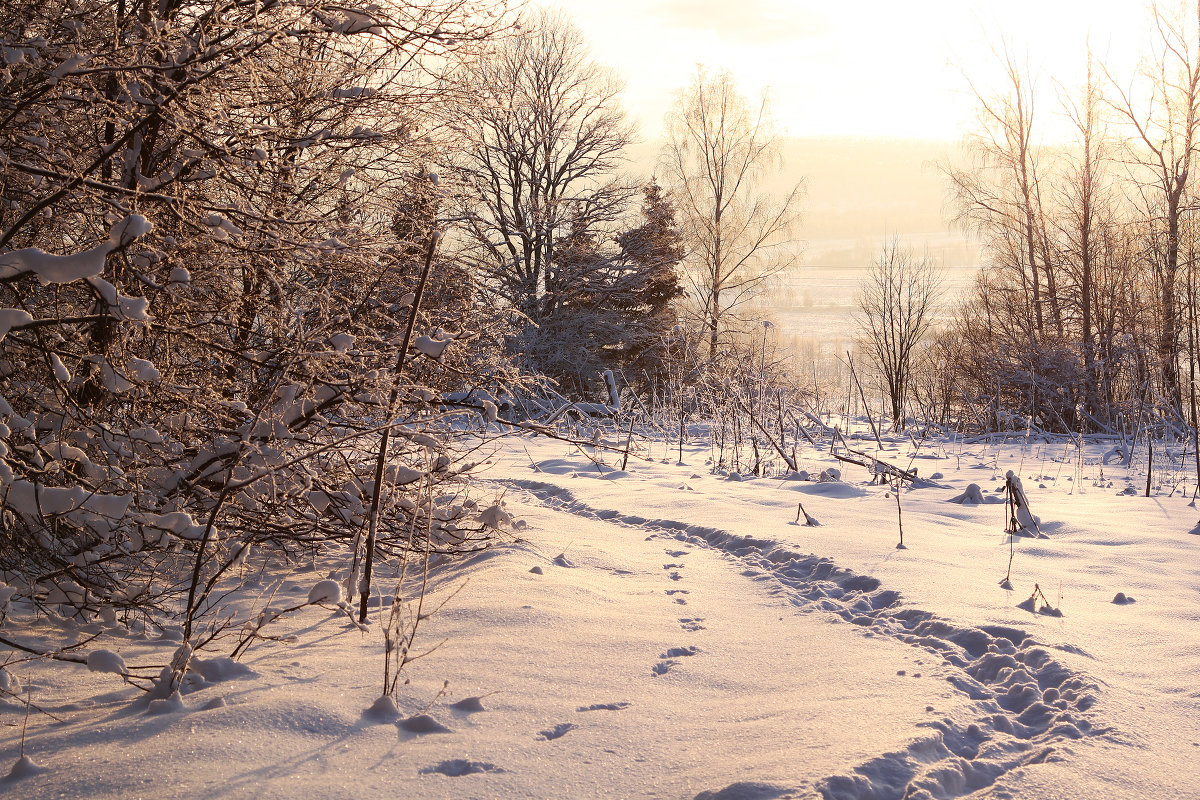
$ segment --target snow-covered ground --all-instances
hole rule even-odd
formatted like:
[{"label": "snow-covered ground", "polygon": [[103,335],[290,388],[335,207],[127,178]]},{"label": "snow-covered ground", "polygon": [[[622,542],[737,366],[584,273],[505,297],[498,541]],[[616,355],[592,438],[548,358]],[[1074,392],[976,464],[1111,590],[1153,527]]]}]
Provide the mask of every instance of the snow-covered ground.
[{"label": "snow-covered ground", "polygon": [[[15,664],[5,671],[30,691],[24,762],[0,787],[22,797],[687,798],[1199,798],[1195,764],[1200,760],[1200,545],[1196,511],[1172,472],[1144,498],[1144,474],[1101,462],[1105,447],[1033,442],[925,443],[916,454],[907,439],[892,441],[880,457],[935,477],[936,485],[901,493],[905,549],[898,549],[896,498],[862,470],[812,450],[800,454],[809,474],[840,467],[841,482],[713,475],[703,446],[685,448],[681,465],[671,444],[651,444],[621,472],[618,459],[545,437],[513,437],[494,442],[490,466],[480,474],[522,524],[504,545],[435,571],[417,646],[435,650],[408,666],[398,716],[363,714],[380,694],[384,666],[377,622],[364,634],[331,609],[310,608],[279,626],[295,641],[253,646],[239,664],[213,657],[182,702],[145,703],[114,674],[69,665]],[[302,601],[336,564],[317,562],[254,580],[245,605]],[[1008,469],[1019,475],[1045,538],[1015,539],[1010,590],[1000,586],[1010,561],[1002,489]],[[128,664],[166,664],[179,643],[109,636],[100,641]],[[17,764],[25,707],[12,700],[0,706],[2,763]],[[1037,585],[1061,617],[1021,608]],[[971,482],[980,485],[987,503],[953,504]],[[818,525],[796,524],[799,502]]]}]

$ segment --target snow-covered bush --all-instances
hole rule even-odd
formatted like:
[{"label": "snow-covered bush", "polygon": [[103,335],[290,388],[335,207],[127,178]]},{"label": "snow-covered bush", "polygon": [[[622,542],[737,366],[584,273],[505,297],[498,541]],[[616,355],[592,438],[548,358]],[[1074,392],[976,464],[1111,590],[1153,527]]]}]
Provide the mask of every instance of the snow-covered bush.
[{"label": "snow-covered bush", "polygon": [[[419,274],[432,232],[392,224],[403,197],[439,191],[435,181],[410,179],[439,144],[433,111],[447,89],[439,75],[504,24],[497,10],[456,0],[339,6],[300,0],[218,5],[201,0],[132,7],[110,0],[18,2],[0,8],[0,523],[0,577],[24,603],[80,620],[179,620],[189,641],[216,610],[215,586],[253,550],[288,557],[331,542],[357,557],[372,498],[379,497],[377,546],[384,555],[407,549],[414,529],[436,535],[433,552],[474,548],[490,534],[459,497],[462,468],[429,379],[446,371],[418,348],[398,358],[400,335],[409,327],[461,350],[472,335],[465,320],[439,335],[448,320],[413,315],[413,299],[398,276]],[[383,485],[375,492],[374,463],[381,429],[393,427]]]}]

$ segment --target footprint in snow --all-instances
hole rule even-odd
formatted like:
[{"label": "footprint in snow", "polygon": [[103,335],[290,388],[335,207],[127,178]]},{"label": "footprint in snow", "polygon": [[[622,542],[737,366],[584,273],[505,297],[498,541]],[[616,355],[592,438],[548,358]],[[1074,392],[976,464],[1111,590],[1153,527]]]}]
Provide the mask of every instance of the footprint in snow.
[{"label": "footprint in snow", "polygon": [[668,649],[665,653],[661,654],[660,658],[665,660],[675,658],[692,656],[699,653],[700,649],[695,646],[682,646]]},{"label": "footprint in snow", "polygon": [[679,663],[677,659],[695,655],[700,652],[700,648],[693,646],[684,646],[671,648],[659,655],[661,660],[652,667],[652,675],[657,676],[664,675],[673,667]]},{"label": "footprint in snow", "polygon": [[572,723],[560,723],[549,729],[545,730],[539,732],[538,737],[544,740],[548,741],[560,738],[575,727]]},{"label": "footprint in snow", "polygon": [[681,618],[679,621],[683,630],[690,632],[694,632],[707,629],[705,625],[699,624],[704,621],[704,618]]},{"label": "footprint in snow", "polygon": [[669,589],[665,590],[665,594],[669,595],[682,594],[690,594],[689,590],[681,589]]},{"label": "footprint in snow", "polygon": [[579,707],[575,710],[580,713],[585,712],[604,710],[609,711],[617,711],[625,709],[632,704],[628,701],[619,701],[611,703],[605,703]]},{"label": "footprint in snow", "polygon": [[672,581],[678,581],[682,579],[682,575],[678,572],[670,572],[668,576]]},{"label": "footprint in snow", "polygon": [[691,551],[675,550],[666,551],[666,553],[669,557],[676,558],[682,557],[688,555]]},{"label": "footprint in snow", "polygon": [[470,761],[465,759],[451,759],[440,763],[434,766],[422,768],[419,772],[423,774],[437,773],[448,776],[453,777],[479,773],[503,773],[505,770],[491,763]]},{"label": "footprint in snow", "polygon": [[718,791],[703,791],[696,795],[694,800],[784,800],[798,796],[792,791],[776,785],[754,782],[739,782],[730,785]]}]

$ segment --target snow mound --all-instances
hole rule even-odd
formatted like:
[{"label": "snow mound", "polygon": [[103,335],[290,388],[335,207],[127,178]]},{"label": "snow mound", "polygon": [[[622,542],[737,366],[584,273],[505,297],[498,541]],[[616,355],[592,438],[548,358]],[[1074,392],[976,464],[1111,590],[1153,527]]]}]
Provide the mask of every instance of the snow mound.
[{"label": "snow mound", "polygon": [[184,712],[187,708],[183,701],[180,691],[176,690],[168,698],[150,700],[148,704],[146,714],[152,716]]},{"label": "snow mound", "polygon": [[513,517],[498,504],[495,504],[480,512],[479,519],[482,524],[492,529],[499,530],[506,526],[513,525]]},{"label": "snow mound", "polygon": [[420,714],[408,718],[399,723],[399,727],[409,732],[422,734],[443,733],[452,733],[452,730],[443,725],[431,716],[427,714]]},{"label": "snow mound", "polygon": [[864,496],[868,493],[861,487],[839,481],[819,481],[800,484],[794,487],[795,491],[811,495],[839,499],[850,499]]},{"label": "snow mound", "polygon": [[453,710],[468,713],[476,713],[485,711],[486,709],[482,703],[482,698],[475,696],[462,699],[450,706]]},{"label": "snow mound", "polygon": [[380,697],[367,709],[362,714],[363,719],[369,722],[380,724],[393,723],[400,718],[400,712],[393,698],[385,695]]},{"label": "snow mound", "polygon": [[340,583],[334,580],[326,579],[318,582],[310,589],[308,596],[308,603],[313,604],[325,604],[336,605],[342,602],[342,591]]},{"label": "snow mound", "polygon": [[40,765],[29,756],[25,755],[20,757],[14,764],[7,775],[7,781],[14,781],[39,774],[46,771],[46,768]]},{"label": "snow mound", "polygon": [[128,671],[122,657],[118,654],[106,649],[99,649],[89,652],[87,659],[87,666],[89,671],[114,673],[120,675],[127,675]]},{"label": "snow mound", "polygon": [[542,460],[531,465],[534,471],[552,474],[564,475],[569,474],[575,470],[577,466],[574,462],[566,459],[556,458]]},{"label": "snow mound", "polygon": [[951,499],[948,502],[960,504],[981,504],[986,501],[982,493],[981,487],[975,483],[970,483],[962,493]]},{"label": "snow mound", "polygon": [[216,657],[211,659],[192,659],[190,663],[190,670],[201,677],[207,683],[218,683],[241,678],[255,677],[257,673],[249,667],[235,661],[228,657]]}]

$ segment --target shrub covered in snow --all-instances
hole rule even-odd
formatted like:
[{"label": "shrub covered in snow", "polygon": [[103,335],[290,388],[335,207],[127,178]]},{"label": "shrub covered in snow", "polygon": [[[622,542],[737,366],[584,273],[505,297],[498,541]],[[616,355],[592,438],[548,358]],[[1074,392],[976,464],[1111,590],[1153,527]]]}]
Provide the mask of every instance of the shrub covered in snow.
[{"label": "shrub covered in snow", "polygon": [[[440,96],[428,70],[448,69],[507,22],[454,0],[374,6],[369,15],[306,3],[231,5],[201,27],[192,24],[211,4],[189,0],[130,11],[108,0],[6,5],[0,12],[0,193],[0,580],[14,588],[4,599],[81,622],[180,625],[185,639],[222,617],[217,589],[249,556],[287,558],[316,547],[339,547],[356,575],[370,516],[378,553],[454,552],[483,546],[492,533],[463,502],[461,464],[443,411],[431,405],[434,378],[462,383],[461,358],[478,327],[421,314],[411,288],[432,245],[437,203],[425,228],[393,225],[402,198],[441,191],[420,169],[439,142],[410,134]],[[398,353],[406,327],[446,350],[432,367],[427,346]],[[118,657],[98,648],[87,660],[88,667],[124,674]],[[382,481],[374,474],[381,429],[392,430]],[[325,586],[316,602],[339,602],[342,596]]]}]

